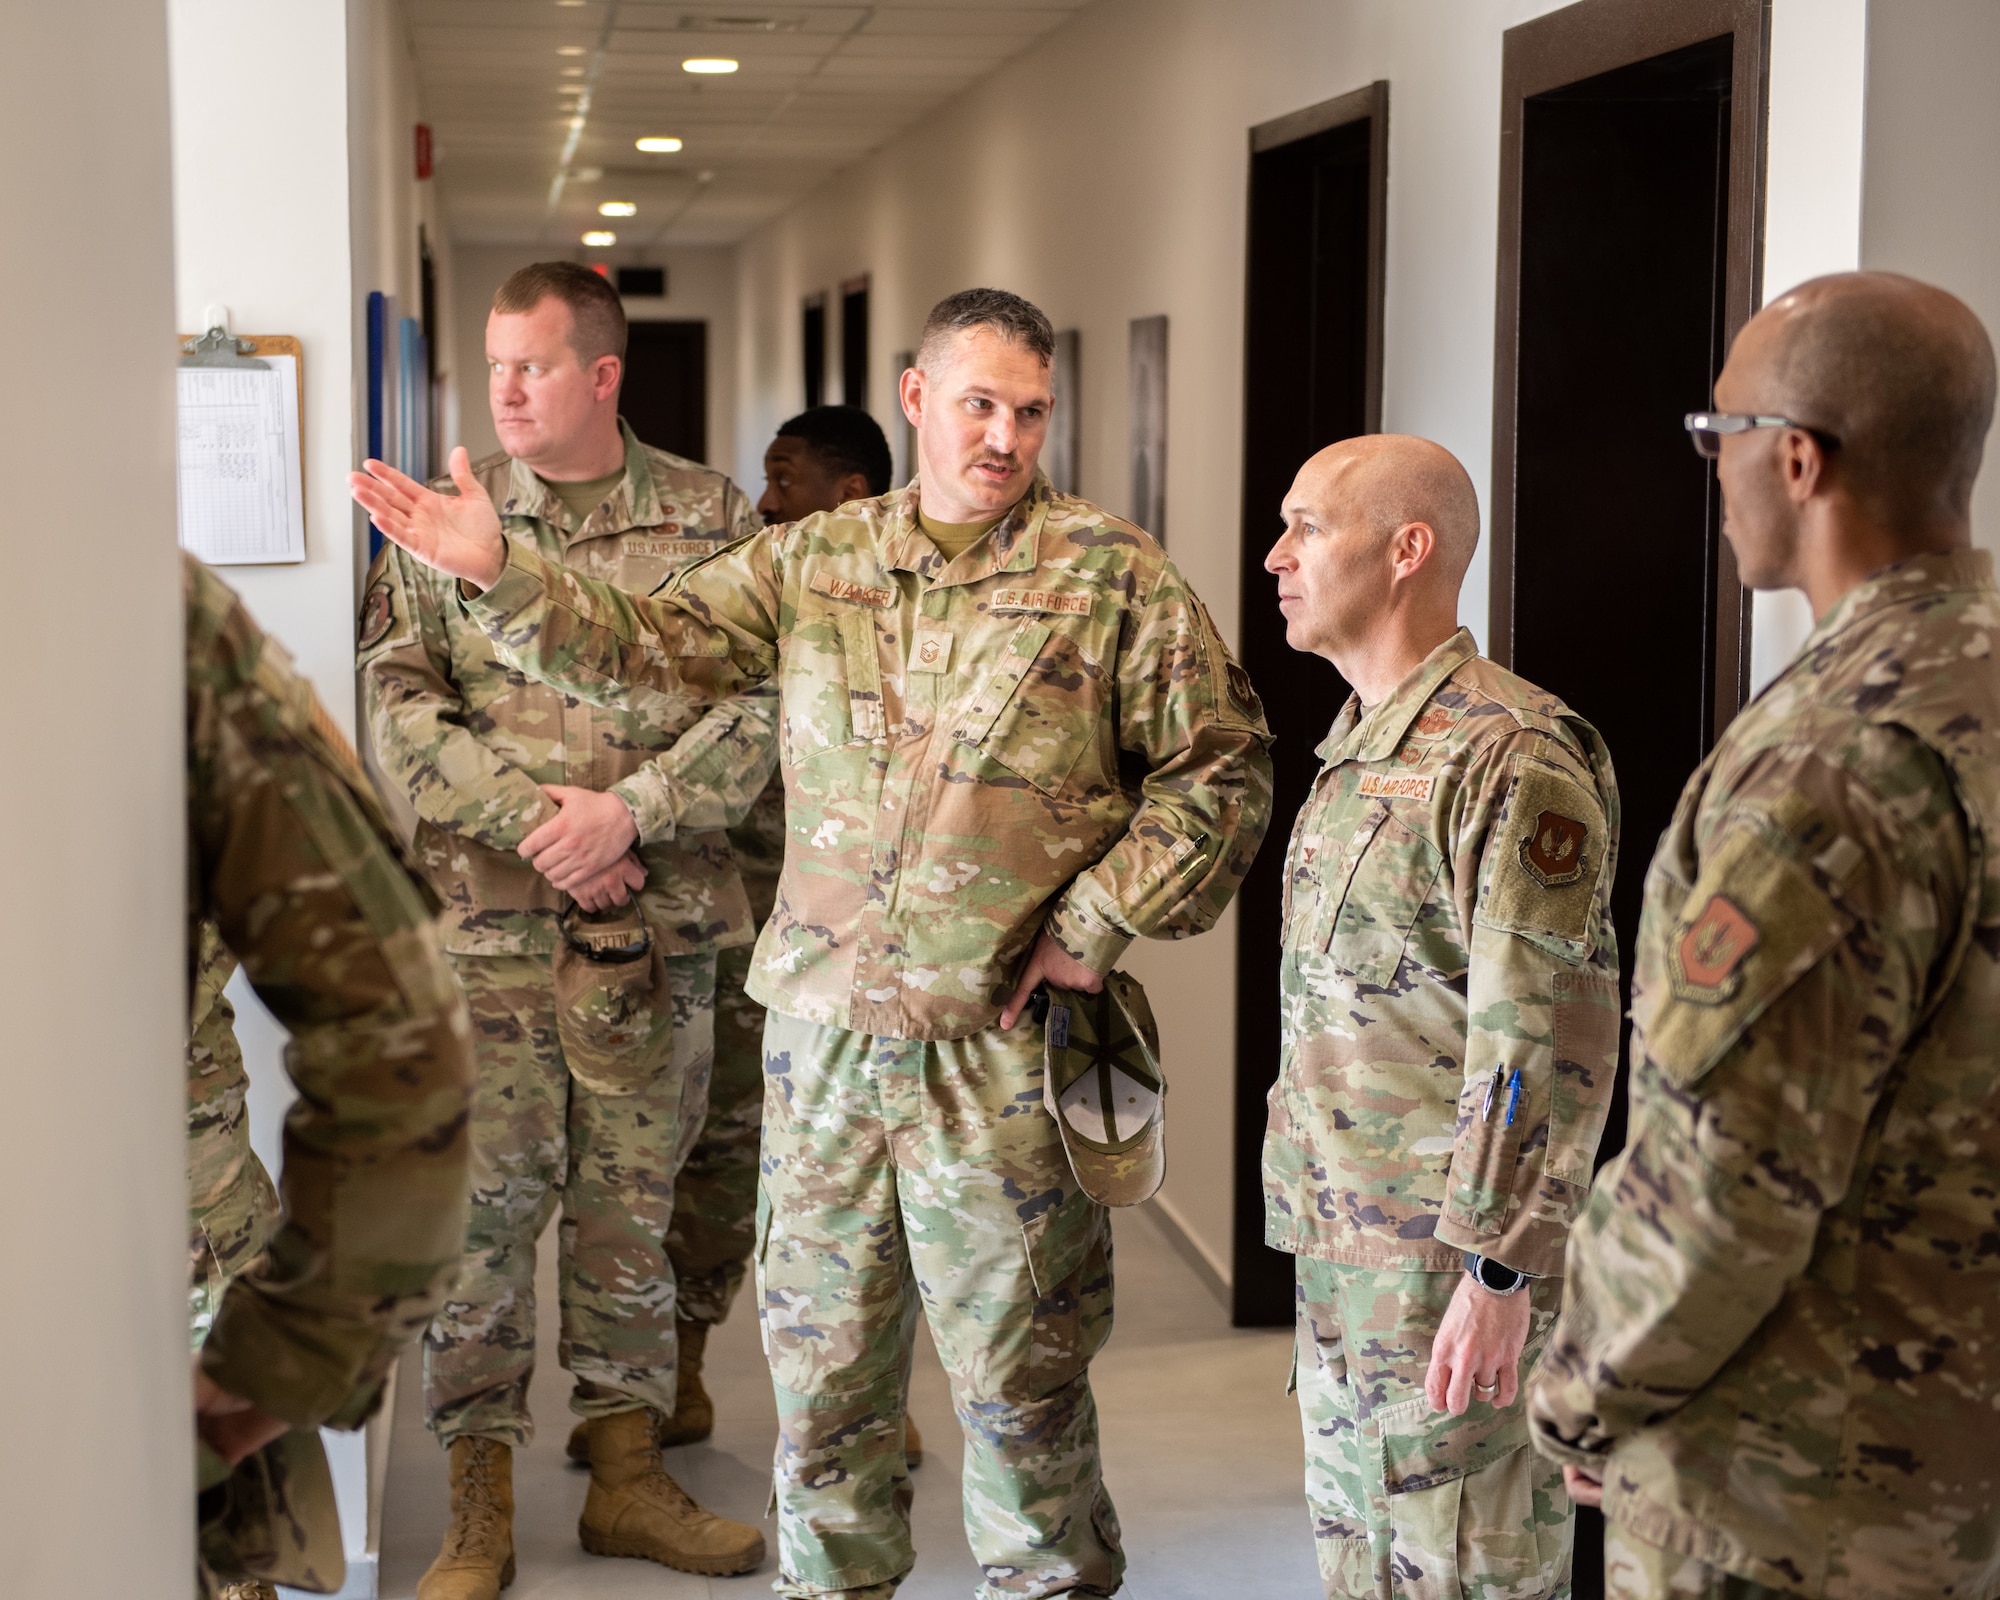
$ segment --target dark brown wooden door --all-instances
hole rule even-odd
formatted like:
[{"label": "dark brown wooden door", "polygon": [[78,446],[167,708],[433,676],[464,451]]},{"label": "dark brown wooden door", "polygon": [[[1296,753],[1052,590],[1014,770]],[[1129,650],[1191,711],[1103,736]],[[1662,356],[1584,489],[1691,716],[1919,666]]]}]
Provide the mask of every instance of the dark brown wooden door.
[{"label": "dark brown wooden door", "polygon": [[1275,814],[1263,849],[1239,893],[1231,1316],[1238,1326],[1288,1326],[1293,1316],[1292,1258],[1264,1245],[1261,1153],[1268,1093],[1279,1067],[1279,990],[1282,863],[1292,822],[1319,766],[1315,751],[1348,693],[1347,686],[1328,662],[1289,649],[1274,580],[1261,563],[1283,528],[1278,507],[1304,460],[1331,442],[1379,429],[1387,84],[1379,84],[1252,130],[1247,273],[1241,647],[1274,733]]},{"label": "dark brown wooden door", "polygon": [[707,460],[706,411],[707,396],[706,369],[707,325],[699,321],[647,321],[630,323],[625,374],[619,408],[641,441],[696,461]]}]

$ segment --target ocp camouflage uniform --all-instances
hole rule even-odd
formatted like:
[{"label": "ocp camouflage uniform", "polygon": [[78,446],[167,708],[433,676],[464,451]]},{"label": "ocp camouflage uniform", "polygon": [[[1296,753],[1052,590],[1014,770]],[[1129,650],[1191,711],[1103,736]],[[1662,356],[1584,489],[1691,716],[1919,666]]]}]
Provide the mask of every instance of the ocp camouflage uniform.
[{"label": "ocp camouflage uniform", "polygon": [[[704,1116],[712,1050],[715,952],[753,938],[751,912],[723,829],[740,819],[769,778],[774,757],[776,698],[757,692],[722,700],[691,692],[599,706],[525,679],[498,659],[448,581],[386,544],[371,571],[361,619],[360,668],[371,735],[384,770],[407,791],[418,817],[414,851],[447,907],[443,940],[468,998],[479,1043],[479,1084],[473,1115],[473,1211],[459,1283],[425,1338],[426,1411],[441,1444],[474,1434],[521,1446],[533,1436],[525,1398],[534,1357],[535,1242],[560,1203],[561,1364],[580,1380],[571,1408],[588,1417],[649,1405],[671,1416],[677,1387],[676,1282],[662,1243],[671,1221],[672,1181]],[[558,1038],[551,963],[565,897],[516,853],[521,840],[557,812],[541,785],[564,784],[618,794],[634,813],[647,880],[637,899],[667,966],[677,1025],[669,1063],[634,1093],[605,1093],[574,1075]],[[746,496],[723,474],[639,443],[625,424],[626,477],[580,524],[528,465],[497,454],[473,467],[512,534],[554,560],[641,593],[759,523]]]},{"label": "ocp camouflage uniform", "polygon": [[228,1282],[264,1249],[281,1216],[276,1190],[250,1143],[247,1106],[249,1082],[233,1027],[235,1011],[223,992],[237,965],[211,921],[201,924],[187,1053],[190,1311],[191,1347],[199,1351]]},{"label": "ocp camouflage uniform", "polygon": [[[1478,655],[1470,633],[1460,629],[1371,709],[1350,698],[1318,752],[1324,764],[1294,826],[1285,870],[1282,1057],[1264,1150],[1267,1243],[1298,1258],[1297,1384],[1306,1439],[1307,1489],[1323,1582],[1328,1596],[1491,1597],[1568,1593],[1571,1520],[1559,1473],[1529,1452],[1523,1402],[1502,1409],[1475,1397],[1464,1417],[1432,1412],[1423,1389],[1434,1340],[1470,1250],[1544,1279],[1560,1275],[1565,1234],[1589,1182],[1615,1068],[1619,1018],[1617,950],[1609,913],[1620,812],[1610,760],[1595,730],[1555,698]],[[1531,1371],[1554,1313],[1555,1285],[1537,1282],[1522,1372]]]},{"label": "ocp camouflage uniform", "polygon": [[1832,607],[1787,669],[1732,723],[1686,789],[1649,872],[1634,979],[1632,1137],[1601,1176],[1569,1247],[1569,1295],[1531,1404],[1538,1446],[1604,1477],[1618,1594],[1719,1596],[1727,1579],[1830,1600],[1992,1600],[2000,1584],[2000,1081],[2000,667],[2000,603],[1987,553],[1964,551],[1914,558],[1879,572]]},{"label": "ocp camouflage uniform", "polygon": [[[667,1250],[679,1288],[678,1316],[711,1325],[723,1322],[747,1274],[756,1240],[755,1215],[764,1095],[762,1040],[767,1012],[748,992],[753,948],[747,944],[720,951],[717,958],[714,1063],[710,1078],[705,1120],[676,1182]],[[773,912],[784,851],[784,794],[782,780],[774,778],[729,838],[750,905],[752,926],[760,929]]]},{"label": "ocp camouflage uniform", "polygon": [[1111,1289],[1106,1215],[1078,1189],[1042,1101],[1041,1028],[992,1026],[1030,944],[1043,928],[1096,971],[1109,971],[1134,936],[1184,937],[1210,927],[1247,868],[1269,815],[1269,769],[1261,707],[1197,600],[1151,538],[1037,478],[1029,493],[980,541],[949,563],[917,528],[917,486],[758,534],[684,573],[652,600],[581,582],[515,541],[498,584],[470,606],[508,658],[576,694],[673,695],[776,675],[782,696],[788,844],[775,912],[758,941],[749,992],[771,1009],[758,1263],[765,1343],[778,1393],[781,1594],[889,1595],[913,1563],[900,1430],[915,1313],[921,1303],[950,1374],[967,1453],[967,1531],[990,1596],[1113,1592],[1124,1569],[1115,1516],[1102,1486],[1087,1364],[1109,1328]]},{"label": "ocp camouflage uniform", "polygon": [[201,1447],[200,1551],[206,1583],[259,1579],[330,1591],[343,1584],[342,1543],[318,1427],[356,1428],[374,1411],[397,1351],[422,1328],[442,1298],[463,1241],[471,1060],[466,1010],[437,946],[431,913],[400,865],[390,830],[351,752],[281,650],[261,634],[229,589],[191,558],[183,557],[187,672],[187,963],[191,1014],[203,963],[203,924],[211,921],[291,1040],[284,1061],[300,1097],[286,1118],[282,1222],[263,1252],[227,1285],[200,1353],[202,1371],[293,1430],[233,1469]]}]

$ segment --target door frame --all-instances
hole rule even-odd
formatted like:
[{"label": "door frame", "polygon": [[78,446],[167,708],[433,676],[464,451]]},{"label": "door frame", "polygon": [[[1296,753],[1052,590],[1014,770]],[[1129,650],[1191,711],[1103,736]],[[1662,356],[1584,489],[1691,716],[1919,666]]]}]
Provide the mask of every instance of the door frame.
[{"label": "door frame", "polygon": [[[1723,320],[1725,347],[1761,303],[1765,202],[1771,0],[1580,0],[1576,3],[1505,31],[1503,49],[1490,545],[1489,655],[1502,666],[1511,666],[1515,587],[1514,530],[1524,103],[1536,95],[1726,34],[1733,34]],[[1741,586],[1730,545],[1718,539],[1714,597],[1716,636],[1711,642],[1710,740],[1718,736],[1749,697],[1751,592]]]},{"label": "door frame", "polygon": [[[1281,1022],[1277,1007],[1246,1009],[1244,973],[1253,957],[1268,963],[1270,952],[1252,953],[1243,941],[1249,920],[1240,918],[1234,957],[1237,978],[1232,1145],[1229,1302],[1235,1326],[1289,1326],[1293,1316],[1292,1272],[1288,1257],[1266,1262],[1263,1220],[1262,1147],[1267,1118],[1266,1095],[1277,1068],[1281,1045]],[[1363,433],[1380,432],[1382,417],[1389,85],[1385,78],[1249,128],[1244,171],[1245,197],[1251,196],[1257,155],[1341,126],[1369,122],[1368,220],[1364,356]],[[1252,423],[1252,307],[1254,220],[1246,206],[1243,411],[1246,439]],[[1266,538],[1272,506],[1249,503],[1252,489],[1247,472],[1242,487],[1239,558],[1247,572],[1252,540]],[[1263,851],[1283,853],[1287,841],[1273,832]],[[1283,1284],[1265,1281],[1282,1264]],[[1244,637],[1245,616],[1239,611],[1237,637]],[[1238,605],[1248,604],[1246,585]]]}]

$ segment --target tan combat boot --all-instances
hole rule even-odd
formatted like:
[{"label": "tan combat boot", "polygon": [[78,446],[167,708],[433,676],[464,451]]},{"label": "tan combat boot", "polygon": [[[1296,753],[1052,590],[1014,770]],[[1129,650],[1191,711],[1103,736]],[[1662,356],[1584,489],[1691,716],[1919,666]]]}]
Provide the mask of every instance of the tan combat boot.
[{"label": "tan combat boot", "polygon": [[765,1539],[754,1527],[715,1516],[699,1507],[663,1469],[654,1415],[644,1408],[588,1419],[591,1480],[578,1530],[583,1549],[598,1555],[646,1559],[689,1573],[722,1576],[748,1572],[760,1564],[765,1554]]},{"label": "tan combat boot", "polygon": [[510,1445],[477,1436],[457,1438],[449,1448],[451,1516],[440,1553],[417,1584],[417,1600],[493,1600],[514,1581],[516,1571],[512,1537],[513,1503]]}]

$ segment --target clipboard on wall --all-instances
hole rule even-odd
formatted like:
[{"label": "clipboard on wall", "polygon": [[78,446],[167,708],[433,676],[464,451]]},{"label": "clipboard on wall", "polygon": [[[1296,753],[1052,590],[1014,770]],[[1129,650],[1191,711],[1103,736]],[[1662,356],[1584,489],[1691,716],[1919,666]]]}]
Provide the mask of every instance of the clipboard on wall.
[{"label": "clipboard on wall", "polygon": [[305,559],[303,496],[303,376],[301,343],[293,336],[233,337],[220,325],[201,336],[182,338],[177,376],[178,527],[180,544],[209,565],[297,564]]}]

